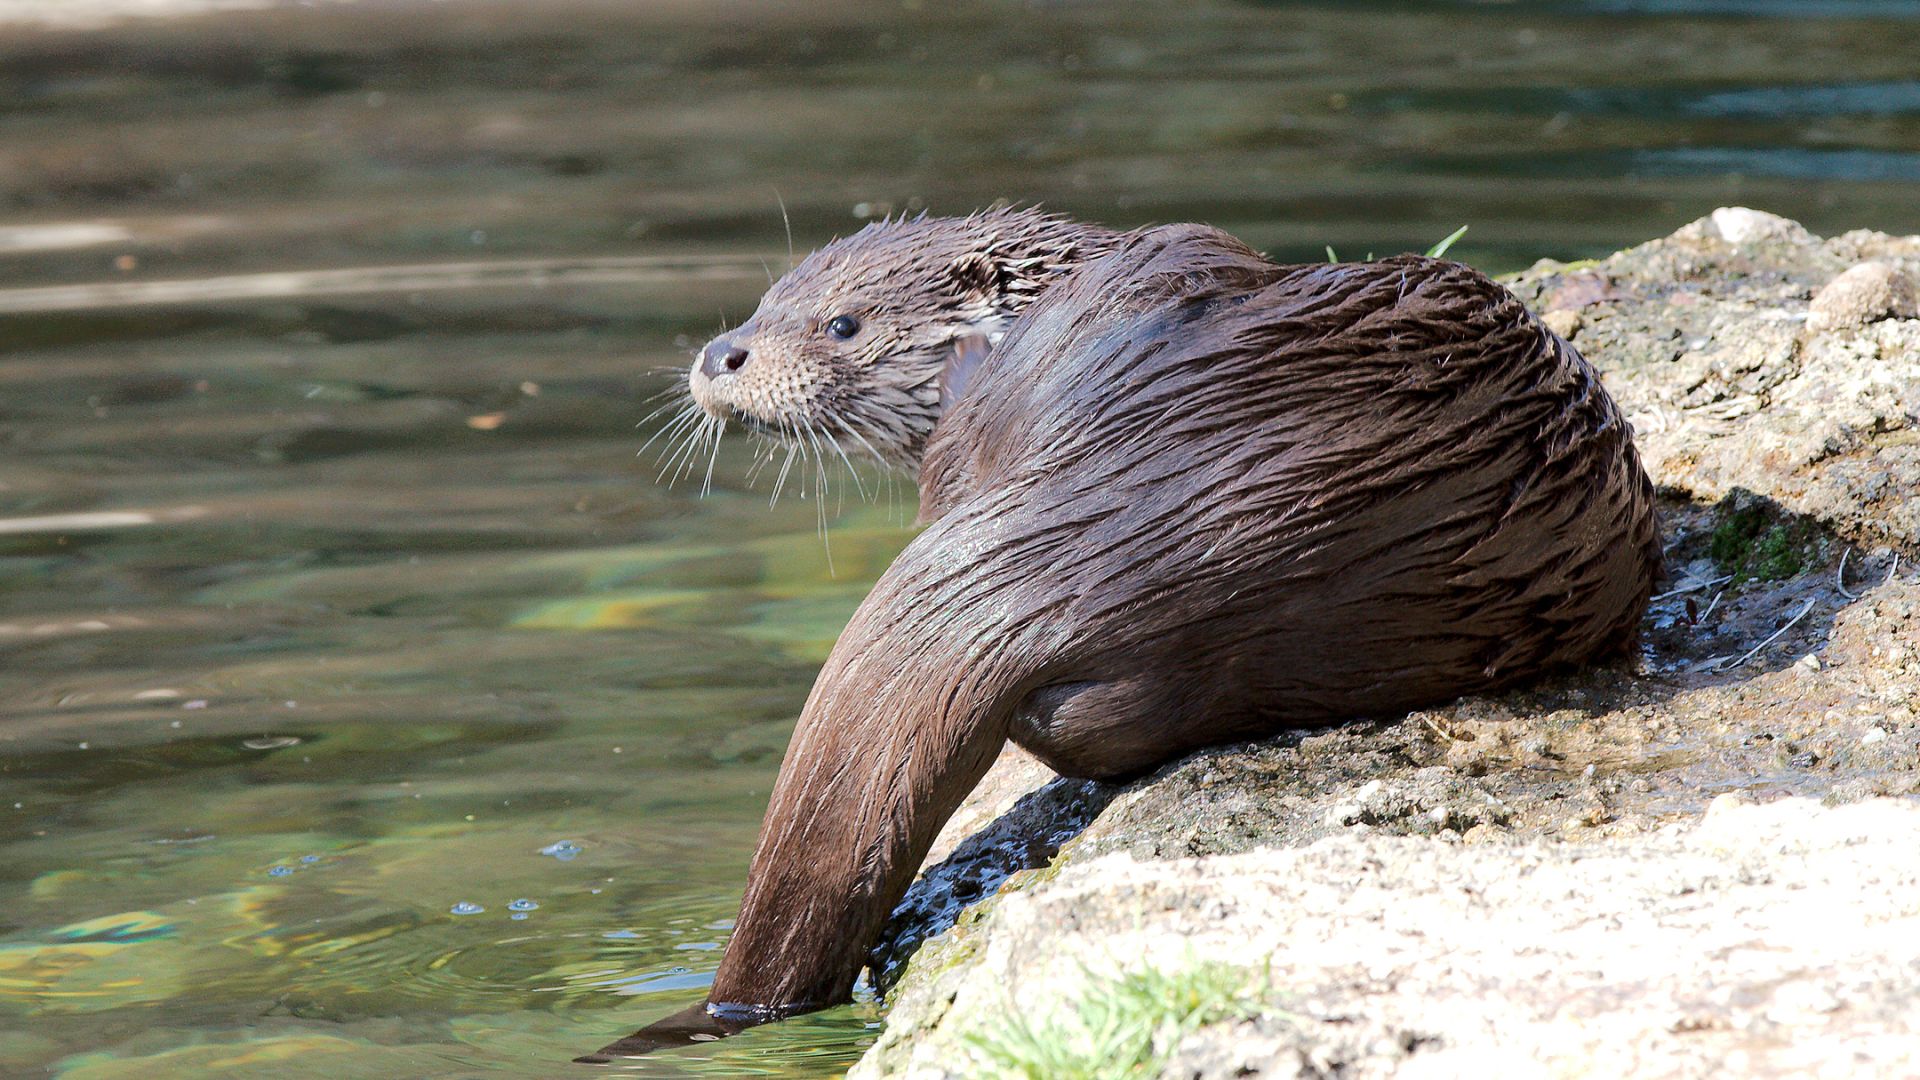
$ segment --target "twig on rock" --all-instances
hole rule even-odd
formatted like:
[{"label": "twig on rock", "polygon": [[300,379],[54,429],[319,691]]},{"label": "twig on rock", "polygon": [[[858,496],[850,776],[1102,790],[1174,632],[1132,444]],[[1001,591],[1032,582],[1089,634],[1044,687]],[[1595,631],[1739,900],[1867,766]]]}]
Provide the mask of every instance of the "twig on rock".
[{"label": "twig on rock", "polygon": [[1731,663],[1722,665],[1714,670],[1723,671],[1742,665],[1755,656],[1790,629],[1811,610],[1817,598],[1810,598],[1798,613],[1766,639],[1747,653]]},{"label": "twig on rock", "polygon": [[1718,604],[1725,594],[1725,590],[1722,589],[1714,595],[1707,607],[1701,612],[1700,619],[1704,619],[1714,611]]},{"label": "twig on rock", "polygon": [[1687,593],[1699,591],[1731,581],[1733,575],[1727,575],[1722,577],[1706,580],[1689,577],[1686,582],[1664,593],[1650,597],[1648,603],[1657,602]]},{"label": "twig on rock", "polygon": [[1843,597],[1850,601],[1859,599],[1858,595],[1848,590],[1845,584],[1845,570],[1851,549],[1846,547],[1843,551],[1836,573],[1836,588]]}]

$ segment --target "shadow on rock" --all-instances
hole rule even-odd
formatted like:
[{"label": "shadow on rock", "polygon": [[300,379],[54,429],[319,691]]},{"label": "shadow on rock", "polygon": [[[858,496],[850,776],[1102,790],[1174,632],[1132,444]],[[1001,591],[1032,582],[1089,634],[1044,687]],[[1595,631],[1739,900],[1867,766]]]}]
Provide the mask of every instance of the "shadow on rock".
[{"label": "shadow on rock", "polygon": [[1020,798],[1009,810],[959,844],[945,860],[925,870],[894,911],[869,961],[876,988],[882,993],[889,991],[922,943],[952,927],[971,904],[993,895],[1014,873],[1047,866],[1061,847],[1078,835],[1111,803],[1123,787],[1099,782],[1057,778]]}]

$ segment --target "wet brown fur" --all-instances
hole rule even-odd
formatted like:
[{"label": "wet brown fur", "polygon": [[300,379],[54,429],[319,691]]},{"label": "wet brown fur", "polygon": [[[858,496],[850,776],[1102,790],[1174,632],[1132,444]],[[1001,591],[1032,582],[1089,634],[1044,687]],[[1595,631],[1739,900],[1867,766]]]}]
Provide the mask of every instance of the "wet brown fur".
[{"label": "wet brown fur", "polygon": [[1127,777],[1205,745],[1363,715],[1383,715],[1504,686],[1627,648],[1660,566],[1652,493],[1624,421],[1588,364],[1493,281],[1462,265],[1412,256],[1360,264],[1274,266],[1216,229],[1173,225],[1128,235],[1115,253],[1081,268],[1031,307],[931,437],[921,474],[924,531],[889,568],[839,639],[806,704],[773,793],[738,921],[709,996],[713,1003],[800,1010],[845,1000],[880,925],[911,880],[937,832],[1010,738],[1069,776]]},{"label": "wet brown fur", "polygon": [[[809,255],[768,290],[750,319],[722,336],[752,357],[739,372],[709,377],[696,361],[689,373],[689,393],[708,414],[806,450],[822,439],[848,454],[867,453],[885,465],[915,471],[927,437],[944,407],[940,376],[957,349],[976,339],[986,348],[999,340],[1022,310],[1064,274],[1105,252],[1120,234],[1029,208],[1007,208],[956,218],[895,218],[874,223]],[[825,328],[841,314],[858,319],[860,330],[851,339],[835,340]]]}]

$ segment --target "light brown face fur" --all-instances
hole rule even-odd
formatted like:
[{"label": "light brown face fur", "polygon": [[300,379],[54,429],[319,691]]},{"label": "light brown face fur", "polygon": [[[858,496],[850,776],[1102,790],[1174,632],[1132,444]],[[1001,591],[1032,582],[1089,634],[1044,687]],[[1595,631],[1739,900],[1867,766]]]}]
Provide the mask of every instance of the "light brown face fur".
[{"label": "light brown face fur", "polygon": [[708,344],[689,372],[689,389],[696,404],[712,419],[737,421],[753,432],[815,452],[823,442],[850,454],[866,453],[884,464],[912,471],[943,407],[942,374],[957,353],[987,349],[1038,294],[1070,269],[1106,251],[1113,233],[1030,210],[994,210],[963,218],[923,218],[880,221],[815,252],[771,287],[750,319]]}]

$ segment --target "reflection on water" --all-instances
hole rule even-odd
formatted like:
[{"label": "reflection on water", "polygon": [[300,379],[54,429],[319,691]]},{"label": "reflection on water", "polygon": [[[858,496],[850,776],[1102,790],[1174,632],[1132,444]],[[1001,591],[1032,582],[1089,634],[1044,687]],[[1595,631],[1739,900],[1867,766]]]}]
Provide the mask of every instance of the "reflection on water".
[{"label": "reflection on water", "polygon": [[[655,484],[635,426],[696,342],[740,317],[787,257],[780,203],[804,248],[879,212],[1032,200],[1114,224],[1206,218],[1286,257],[1423,247],[1467,222],[1458,254],[1492,268],[1601,253],[1733,201],[1768,206],[1826,230],[1863,225],[1920,232],[1914,4],[1817,4],[1826,19],[1772,19],[1769,3],[1717,3],[1090,5],[520,5],[377,3],[43,36],[14,26],[0,40],[0,1014],[0,1073],[9,1076],[553,1076],[567,1059],[699,998],[725,940],[767,789],[815,668],[865,589],[909,536],[910,490],[869,503],[841,476],[827,555],[812,499],[747,485],[750,447],[726,445],[709,495]],[[876,1011],[862,1004],[631,1065],[647,1075],[826,1075],[858,1055]]]}]

